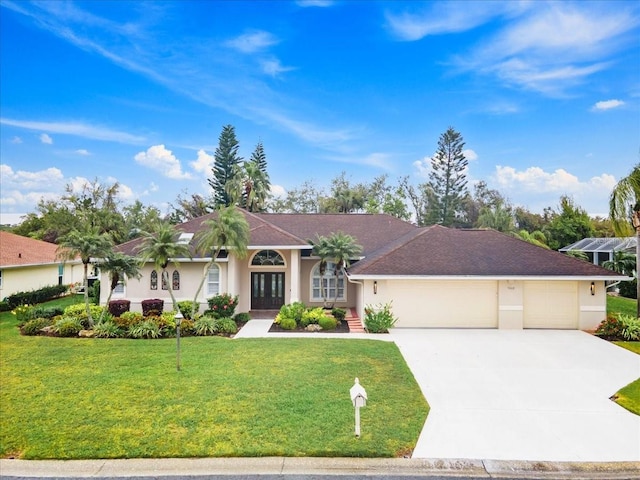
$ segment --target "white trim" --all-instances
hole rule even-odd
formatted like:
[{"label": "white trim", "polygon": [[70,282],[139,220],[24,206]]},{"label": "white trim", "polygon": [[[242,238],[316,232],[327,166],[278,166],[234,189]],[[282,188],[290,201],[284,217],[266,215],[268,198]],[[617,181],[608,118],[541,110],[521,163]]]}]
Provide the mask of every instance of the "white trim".
[{"label": "white trim", "polygon": [[606,306],[591,306],[581,305],[580,307],[580,311],[585,312],[606,312]]},{"label": "white trim", "polygon": [[303,245],[248,245],[247,248],[249,250],[303,250],[308,250],[312,249],[312,245],[305,244]]},{"label": "white trim", "polygon": [[525,306],[521,305],[499,305],[498,309],[500,310],[498,311],[523,311]]},{"label": "white trim", "polygon": [[620,276],[532,276],[489,276],[473,275],[463,276],[459,275],[455,276],[437,275],[430,276],[426,275],[373,275],[351,274],[347,273],[349,277],[359,280],[453,280],[457,281],[474,280],[507,280],[530,281],[536,280],[555,281],[595,281],[622,280],[629,281],[634,279],[632,277]]}]

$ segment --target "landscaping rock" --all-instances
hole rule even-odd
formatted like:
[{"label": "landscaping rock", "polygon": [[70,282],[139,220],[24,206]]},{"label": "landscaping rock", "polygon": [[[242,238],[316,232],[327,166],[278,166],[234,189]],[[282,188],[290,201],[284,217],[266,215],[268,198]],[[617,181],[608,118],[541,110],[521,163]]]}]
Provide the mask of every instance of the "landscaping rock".
[{"label": "landscaping rock", "polygon": [[307,331],[314,332],[318,332],[322,330],[322,326],[321,328],[320,325],[316,324],[310,324],[304,329]]},{"label": "landscaping rock", "polygon": [[80,332],[78,334],[79,337],[86,338],[90,338],[94,337],[94,331],[92,330],[80,330]]}]

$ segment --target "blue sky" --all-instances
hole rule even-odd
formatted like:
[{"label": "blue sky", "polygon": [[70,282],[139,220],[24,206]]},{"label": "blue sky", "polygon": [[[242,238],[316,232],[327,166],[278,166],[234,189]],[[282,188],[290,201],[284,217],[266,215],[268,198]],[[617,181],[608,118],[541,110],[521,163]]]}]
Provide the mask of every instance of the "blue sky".
[{"label": "blue sky", "polygon": [[607,199],[613,185],[640,160],[640,4],[633,1],[578,2],[512,1],[387,2],[361,1],[144,2],[0,1],[0,208],[2,223],[33,210],[39,199],[60,196],[66,183],[77,185],[96,178],[102,183],[120,182],[123,202],[141,201],[164,209],[181,193],[208,194],[214,150],[223,125],[234,124],[242,156],[248,158],[258,142],[263,142],[275,194],[312,179],[320,188],[343,171],[355,183],[388,173],[391,184],[406,174],[416,183],[426,180],[439,135],[452,125],[465,139],[470,184],[483,179],[514,203],[538,212],[557,205],[560,195],[567,194],[591,214],[607,214]]}]

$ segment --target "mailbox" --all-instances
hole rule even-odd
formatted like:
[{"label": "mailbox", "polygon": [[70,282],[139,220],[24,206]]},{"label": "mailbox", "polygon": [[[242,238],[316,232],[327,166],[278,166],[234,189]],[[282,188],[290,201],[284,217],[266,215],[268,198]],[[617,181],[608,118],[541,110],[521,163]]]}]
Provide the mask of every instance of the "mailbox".
[{"label": "mailbox", "polygon": [[358,379],[356,376],[354,386],[350,388],[350,393],[351,397],[354,407],[365,407],[367,399],[367,394],[364,388],[360,384]]}]

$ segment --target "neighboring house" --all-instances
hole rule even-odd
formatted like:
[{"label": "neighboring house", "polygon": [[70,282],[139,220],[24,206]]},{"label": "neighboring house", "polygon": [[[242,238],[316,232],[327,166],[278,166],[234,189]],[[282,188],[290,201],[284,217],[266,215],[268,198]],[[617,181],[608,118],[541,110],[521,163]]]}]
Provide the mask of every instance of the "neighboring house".
[{"label": "neighboring house", "polygon": [[576,251],[585,253],[593,264],[598,265],[602,265],[605,261],[609,261],[613,260],[614,253],[620,251],[624,251],[629,253],[635,255],[637,240],[635,236],[633,237],[620,237],[586,238],[558,250],[561,252]]},{"label": "neighboring house", "polygon": [[69,284],[82,281],[82,265],[78,262],[65,264],[56,257],[57,245],[4,231],[0,231],[0,298],[5,298],[17,292],[34,290],[46,286],[62,284]]},{"label": "neighboring house", "polygon": [[[388,215],[378,214],[256,214],[243,212],[250,226],[249,256],[243,260],[223,252],[209,271],[199,302],[204,306],[208,297],[223,292],[239,296],[239,311],[252,311],[256,317],[263,310],[274,310],[286,303],[301,301],[310,306],[323,306],[321,284],[329,287],[329,299],[338,296],[337,306],[354,308],[362,318],[365,306],[393,302],[392,311],[398,318],[397,327],[548,328],[591,329],[596,327],[606,314],[605,281],[628,279],[616,273],[492,230],[463,230],[434,226],[421,228]],[[319,258],[313,256],[309,241],[336,232],[351,234],[363,248],[362,254],[336,283],[329,266],[324,278],[319,278]],[[208,259],[194,255],[194,259],[178,259],[179,265],[170,264],[168,269],[176,300],[192,300]],[[162,298],[170,309],[170,298],[161,281],[161,274],[149,262],[142,270],[142,280],[130,280],[119,297],[129,299],[134,309],[139,309],[142,299]],[[203,221],[215,217],[211,214],[178,225],[182,240],[193,245]],[[118,246],[118,251],[137,256],[142,240],[137,239]],[[107,292],[103,288],[102,301],[106,300]]]}]

